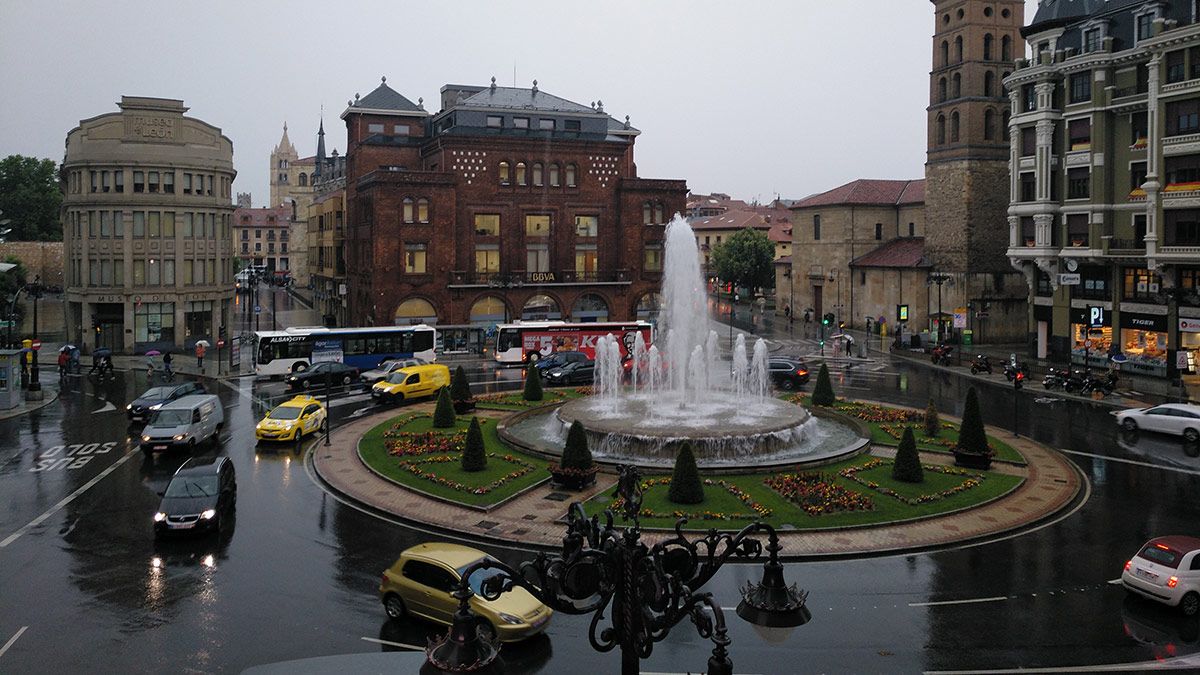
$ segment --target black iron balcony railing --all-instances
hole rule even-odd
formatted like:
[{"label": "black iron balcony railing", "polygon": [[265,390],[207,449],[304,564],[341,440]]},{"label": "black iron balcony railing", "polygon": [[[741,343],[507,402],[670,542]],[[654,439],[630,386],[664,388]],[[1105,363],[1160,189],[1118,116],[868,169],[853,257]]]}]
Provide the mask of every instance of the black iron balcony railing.
[{"label": "black iron balcony railing", "polygon": [[619,283],[631,281],[631,274],[625,269],[603,271],[587,271],[567,270],[536,272],[518,271],[510,273],[506,272],[483,272],[458,270],[451,272],[451,283],[459,285],[519,286],[534,286],[560,284],[603,283]]}]

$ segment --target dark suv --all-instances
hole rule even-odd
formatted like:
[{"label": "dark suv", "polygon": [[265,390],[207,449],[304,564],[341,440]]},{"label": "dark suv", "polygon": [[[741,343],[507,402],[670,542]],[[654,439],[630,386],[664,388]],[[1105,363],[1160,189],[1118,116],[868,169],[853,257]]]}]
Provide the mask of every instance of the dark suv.
[{"label": "dark suv", "polygon": [[192,458],[183,463],[174,475],[164,492],[160,493],[163,498],[159,508],[153,517],[156,536],[171,533],[183,533],[203,531],[220,531],[222,520],[230,517],[236,500],[236,478],[232,462],[227,456]]},{"label": "dark suv", "polygon": [[145,422],[153,412],[157,410],[167,403],[188,395],[208,393],[200,382],[185,382],[183,383],[154,387],[146,391],[126,406],[127,414],[132,422]]},{"label": "dark suv", "polygon": [[334,361],[324,361],[315,363],[303,370],[299,370],[286,378],[286,383],[291,390],[306,390],[312,387],[323,387],[328,384],[334,387],[348,386],[359,380],[359,372],[357,368]]},{"label": "dark suv", "polygon": [[803,360],[797,358],[781,357],[771,357],[768,361],[768,370],[773,383],[780,388],[789,391],[801,387],[809,381],[810,375],[807,365]]},{"label": "dark suv", "polygon": [[552,369],[563,367],[571,363],[590,361],[591,360],[584,352],[576,351],[560,351],[543,358],[537,360],[534,365],[540,372],[545,373]]}]

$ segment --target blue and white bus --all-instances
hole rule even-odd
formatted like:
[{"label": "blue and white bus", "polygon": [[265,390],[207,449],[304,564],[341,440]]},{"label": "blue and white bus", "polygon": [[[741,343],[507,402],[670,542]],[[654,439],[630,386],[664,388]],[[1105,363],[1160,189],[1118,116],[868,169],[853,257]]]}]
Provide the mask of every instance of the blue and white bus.
[{"label": "blue and white bus", "polygon": [[281,376],[305,369],[312,363],[323,361],[339,361],[363,371],[376,368],[386,359],[416,357],[431,362],[436,359],[435,346],[438,332],[432,327],[424,325],[351,328],[293,327],[280,331],[260,331],[255,333],[256,376]]}]

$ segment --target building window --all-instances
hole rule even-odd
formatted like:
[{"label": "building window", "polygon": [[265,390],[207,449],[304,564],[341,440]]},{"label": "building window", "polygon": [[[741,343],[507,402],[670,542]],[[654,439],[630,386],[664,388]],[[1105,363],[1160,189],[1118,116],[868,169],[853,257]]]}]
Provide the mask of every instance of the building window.
[{"label": "building window", "polygon": [[947,41],[943,40],[940,47],[940,57],[941,66],[945,67],[949,65],[949,44]]},{"label": "building window", "polygon": [[405,274],[422,274],[426,273],[426,255],[427,245],[423,243],[405,243]]},{"label": "building window", "polygon": [[664,204],[660,201],[656,201],[654,210],[655,218],[655,222],[659,224],[665,223],[664,212]]},{"label": "building window", "polygon": [[988,61],[992,60],[993,43],[994,39],[991,33],[985,34],[983,42],[983,60]]},{"label": "building window", "polygon": [[[144,171],[133,171],[133,193],[143,193],[145,190],[145,184]],[[94,172],[93,174],[93,192],[95,191]]]},{"label": "building window", "polygon": [[985,97],[995,97],[995,74],[989,70],[984,76],[984,90],[983,92]]},{"label": "building window", "polygon": [[175,194],[174,177],[174,171],[167,171],[162,174],[163,193],[172,194]]},{"label": "building window", "polygon": [[875,240],[882,240],[883,228],[882,223],[875,223]]},{"label": "building window", "polygon": [[[1147,168],[1147,162],[1134,162],[1130,164],[1130,191],[1142,190],[1142,185],[1146,182]],[[1168,185],[1171,180],[1168,177]]]},{"label": "building window", "polygon": [[380,134],[384,133],[385,129],[385,124],[368,124],[368,132],[372,134]]},{"label": "building window", "polygon": [[1163,243],[1167,246],[1200,246],[1200,212],[1193,210],[1172,210],[1165,211],[1164,216],[1165,224],[1164,231],[1165,239]]},{"label": "building window", "polygon": [[938,102],[945,102],[947,99],[947,82],[945,77],[941,77],[938,82]]},{"label": "building window", "polygon": [[135,306],[134,325],[134,336],[135,342],[160,342],[171,343],[175,342],[174,309],[174,303],[142,303]]},{"label": "building window", "polygon": [[1200,155],[1168,156],[1165,162],[1165,169],[1168,189],[1193,189],[1200,188],[1200,173]]},{"label": "building window", "polygon": [[1013,60],[1011,51],[1012,47],[1012,42],[1010,36],[1004,35],[1001,39],[1001,60],[1005,62],[1009,62]]},{"label": "building window", "polygon": [[551,218],[549,215],[535,214],[537,215],[525,215],[525,233],[527,237],[548,237],[550,234]]},{"label": "building window", "polygon": [[954,111],[951,113],[950,124],[950,140],[952,143],[960,141],[960,117],[958,111]]},{"label": "building window", "polygon": [[564,127],[565,131],[572,132],[579,132],[581,129],[581,124],[580,120],[564,120]]},{"label": "building window", "polygon": [[394,135],[401,136],[406,136],[410,135],[410,128],[406,125],[398,125],[393,125],[393,131]]},{"label": "building window", "polygon": [[644,224],[648,225],[653,223],[652,214],[652,204],[649,200],[643,203],[643,220]]},{"label": "building window", "polygon": [[552,131],[556,128],[555,119],[539,119],[539,129]]},{"label": "building window", "polygon": [[487,127],[492,128],[501,128],[503,124],[503,116],[498,116],[488,115],[486,119],[486,123]]},{"label": "building window", "polygon": [[159,172],[155,171],[150,171],[148,174],[148,192],[153,193],[159,192],[160,180]]},{"label": "building window", "polygon": [[1022,112],[1031,112],[1037,110],[1037,93],[1035,87],[1032,85],[1024,85],[1022,89],[1023,107]]},{"label": "building window", "polygon": [[510,180],[510,164],[506,161],[502,161],[499,163],[498,170],[499,180],[502,185],[507,185]]},{"label": "building window", "polygon": [[586,215],[577,215],[575,218],[575,233],[576,237],[596,237],[598,234],[598,216]]},{"label": "building window", "polygon": [[475,248],[475,273],[492,274],[500,272],[500,253],[498,245],[477,245]]},{"label": "building window", "polygon": [[1091,72],[1070,75],[1070,103],[1080,103],[1090,101],[1092,96],[1091,89]]},{"label": "building window", "polygon": [[422,223],[429,223],[429,201],[425,198],[419,198],[417,201],[417,220]]},{"label": "building window", "polygon": [[1090,149],[1090,140],[1091,122],[1089,118],[1077,119],[1068,121],[1069,149],[1073,151],[1086,150]]},{"label": "building window", "polygon": [[575,247],[575,271],[580,280],[593,280],[598,269],[597,248],[595,244],[577,244]]},{"label": "building window", "polygon": [[524,162],[518,162],[516,165],[516,183],[523,186],[526,185],[526,166]]},{"label": "building window", "polygon": [[959,36],[955,38],[955,45],[956,63],[962,63],[964,59],[964,55],[963,38]]},{"label": "building window", "polygon": [[[813,240],[817,241],[821,239],[821,220],[820,215],[813,215]],[[719,242],[719,236],[718,238],[718,244]]]},{"label": "building window", "polygon": [[403,201],[402,211],[403,223],[414,223],[414,201],[410,198],[406,197]]},{"label": "building window", "polygon": [[1200,131],[1200,99],[1189,99],[1180,101],[1169,101],[1166,105],[1166,135],[1171,136],[1195,133]]},{"label": "building window", "polygon": [[908,225],[908,236],[911,237],[915,236],[915,223],[911,221]]},{"label": "building window", "polygon": [[956,99],[962,97],[961,88],[961,73],[954,73],[952,77],[952,98]]},{"label": "building window", "polygon": [[1020,201],[1025,202],[1031,202],[1036,200],[1036,185],[1035,174],[1031,172],[1020,173]]},{"label": "building window", "polygon": [[1154,301],[1160,289],[1160,277],[1145,268],[1124,268],[1124,300],[1145,300]]},{"label": "building window", "polygon": [[984,116],[984,140],[994,140],[995,136],[994,125],[995,127],[995,112],[991,109],[986,109]]},{"label": "building window", "polygon": [[114,191],[117,193],[124,193],[124,170],[117,170],[113,172],[114,176]]},{"label": "building window", "polygon": [[526,271],[529,273],[545,273],[550,271],[549,252],[547,243],[532,243],[527,245],[526,250],[527,257],[526,262]]},{"label": "building window", "polygon": [[659,243],[645,244],[643,266],[644,271],[651,272],[661,272],[663,267],[663,246]]},{"label": "building window", "polygon": [[576,166],[573,162],[566,165],[565,183],[567,187],[576,187]]},{"label": "building window", "polygon": [[1068,170],[1067,179],[1067,199],[1085,199],[1089,197],[1090,193],[1090,171],[1086,168],[1073,168]]},{"label": "building window", "polygon": [[474,224],[475,234],[481,236],[498,236],[500,228],[500,214],[476,214],[474,217]]},{"label": "building window", "polygon": [[946,141],[946,120],[944,115],[939,114],[937,118],[936,127],[936,145],[944,145]]},{"label": "building window", "polygon": [[249,251],[249,246],[248,242],[243,241],[245,242],[242,242],[242,247],[241,249],[243,253],[248,253]]},{"label": "building window", "polygon": [[1083,52],[1088,53],[1099,51],[1101,47],[1102,36],[1102,32],[1100,28],[1091,28],[1083,32]]},{"label": "building window", "polygon": [[529,129],[529,117],[513,117],[513,124],[514,128],[521,129]]},{"label": "building window", "polygon": [[556,162],[549,165],[549,185],[556,187],[560,185],[559,172],[559,166]]},{"label": "building window", "polygon": [[1022,158],[1036,155],[1036,129],[1033,127],[1022,127],[1020,131],[1021,133],[1021,144],[1020,151]]},{"label": "building window", "polygon": [[1136,16],[1136,40],[1139,41],[1149,38],[1152,33],[1151,28],[1155,17],[1153,13],[1147,13]]},{"label": "building window", "polygon": [[1168,83],[1183,82],[1186,76],[1185,63],[1185,50],[1177,50],[1168,53],[1166,61],[1166,78]]},{"label": "building window", "polygon": [[543,186],[543,165],[540,163],[534,163],[532,166],[532,181],[534,186]]},{"label": "building window", "polygon": [[1145,147],[1148,137],[1148,130],[1147,113],[1144,111],[1130,114],[1130,127],[1132,143],[1134,148]]}]

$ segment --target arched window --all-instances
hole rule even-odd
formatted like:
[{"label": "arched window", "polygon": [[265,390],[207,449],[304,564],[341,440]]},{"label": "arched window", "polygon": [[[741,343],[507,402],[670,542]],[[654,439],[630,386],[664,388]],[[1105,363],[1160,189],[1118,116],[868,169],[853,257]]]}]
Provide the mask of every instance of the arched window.
[{"label": "arched window", "polygon": [[559,166],[556,162],[549,165],[549,184],[556,187],[560,185],[559,172]]},{"label": "arched window", "polygon": [[526,185],[526,166],[524,162],[518,162],[516,165],[516,183],[519,185]]},{"label": "arched window", "polygon": [[943,77],[939,79],[938,86],[938,102],[945,102],[947,99],[947,79]]},{"label": "arched window", "polygon": [[532,167],[532,177],[533,185],[538,186],[543,186],[543,165],[540,163],[534,163]]},{"label": "arched window", "polygon": [[955,37],[955,44],[956,62],[961,63],[964,59],[964,55],[963,40],[961,36]]},{"label": "arched window", "polygon": [[473,303],[469,311],[469,324],[487,326],[493,324],[506,322],[508,317],[507,307],[504,301],[497,297],[488,295],[480,298]]},{"label": "arched window", "polygon": [[654,292],[650,292],[643,295],[638,301],[635,310],[637,320],[645,320],[656,319],[659,315],[662,302],[662,297],[660,293]]},{"label": "arched window", "polygon": [[521,320],[557,320],[562,318],[562,313],[558,303],[554,298],[543,294],[533,296],[526,301],[521,312]]},{"label": "arched window", "polygon": [[654,223],[661,224],[665,222],[664,215],[664,204],[660,201],[656,201],[654,211]]},{"label": "arched window", "polygon": [[1003,140],[1008,141],[1010,140],[1010,131],[1009,127],[1010,121],[1010,111],[1004,110],[1002,117],[1002,127],[1001,131]]},{"label": "arched window", "polygon": [[984,140],[994,140],[995,136],[995,131],[994,127],[995,123],[995,112],[991,109],[987,109],[984,114]]},{"label": "arched window", "polygon": [[300,173],[298,177],[298,185],[304,187],[302,186],[307,186],[308,182],[308,176],[304,173]]},{"label": "arched window", "polygon": [[429,223],[429,201],[425,198],[419,198],[417,204],[417,220],[422,223]]},{"label": "arched window", "polygon": [[983,59],[986,61],[992,61],[993,37],[991,33],[985,34],[983,44]]},{"label": "arched window", "polygon": [[401,303],[396,310],[394,316],[394,323],[398,325],[423,324],[433,325],[437,323],[436,309],[427,301],[419,298],[410,298]]},{"label": "arched window", "polygon": [[937,117],[936,130],[936,145],[944,145],[946,141],[946,122],[944,114]]},{"label": "arched window", "polygon": [[1012,56],[1011,52],[1012,48],[1012,42],[1010,36],[1006,35],[1001,37],[1001,60],[1007,62],[1012,61]]},{"label": "arched window", "polygon": [[952,77],[952,97],[956,99],[962,97],[961,86],[961,73],[955,73]]},{"label": "arched window", "polygon": [[644,224],[648,225],[653,223],[652,216],[652,205],[650,201],[646,201],[643,205],[643,220]]},{"label": "arched window", "polygon": [[995,96],[995,77],[994,73],[989,71],[985,73],[984,80],[984,96],[989,97]]},{"label": "arched window", "polygon": [[960,119],[959,114],[956,110],[951,113],[950,132],[950,143],[958,142],[960,137]]},{"label": "arched window", "polygon": [[408,223],[414,222],[414,218],[413,199],[406,197],[403,201],[403,222]]},{"label": "arched window", "polygon": [[508,184],[510,180],[510,164],[506,161],[500,161],[498,169],[499,179],[501,184]]},{"label": "arched window", "polygon": [[566,173],[565,178],[566,186],[571,187],[576,187],[576,166],[573,162],[566,165]]},{"label": "arched window", "polygon": [[941,66],[945,67],[949,65],[949,44],[947,41],[943,40],[940,47],[940,57]]},{"label": "arched window", "polygon": [[571,319],[577,322],[603,322],[608,320],[609,312],[608,304],[604,298],[594,293],[589,293],[581,296],[572,304]]}]

